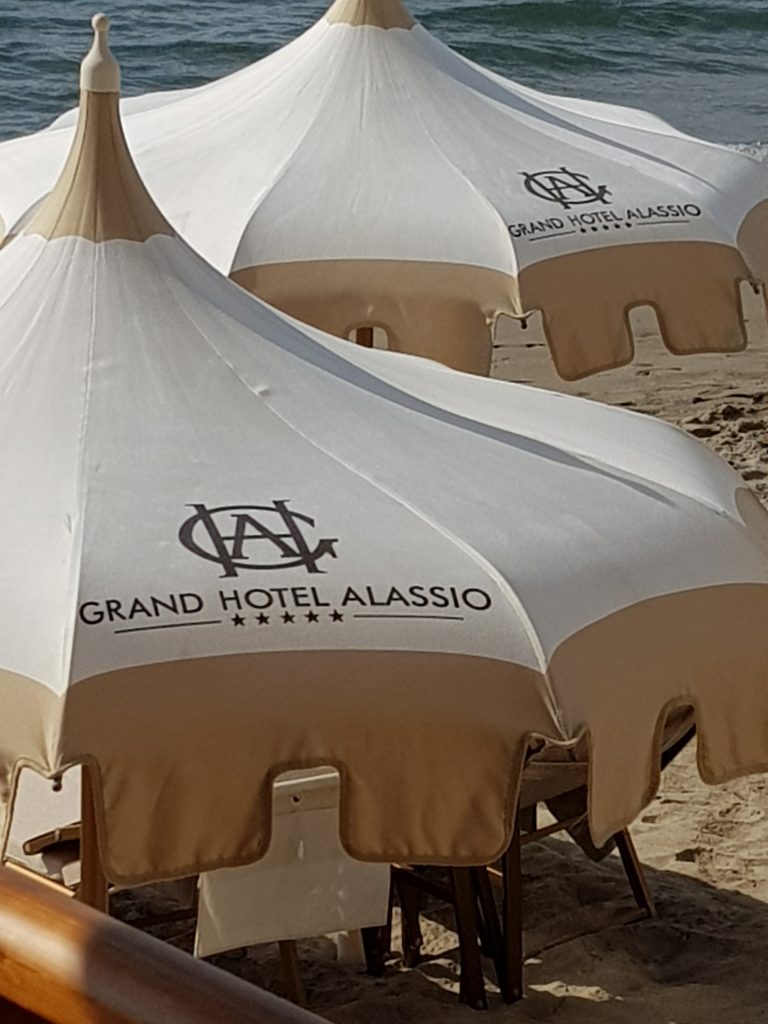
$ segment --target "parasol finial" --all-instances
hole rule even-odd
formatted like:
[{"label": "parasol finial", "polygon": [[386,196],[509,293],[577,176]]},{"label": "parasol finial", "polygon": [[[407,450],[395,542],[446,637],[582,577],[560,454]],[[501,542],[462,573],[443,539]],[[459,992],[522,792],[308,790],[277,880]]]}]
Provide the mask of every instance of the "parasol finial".
[{"label": "parasol finial", "polygon": [[120,92],[120,66],[109,49],[108,34],[111,20],[103,13],[96,13],[90,22],[94,30],[93,45],[81,64],[80,84],[82,90],[93,92]]},{"label": "parasol finial", "polygon": [[50,240],[61,237],[82,237],[94,242],[117,240],[143,241],[156,234],[172,235],[173,231],[154,203],[134,165],[123,134],[119,111],[120,67],[109,48],[107,35],[110,23],[106,14],[96,14],[91,22],[95,35],[92,46],[81,65],[81,99],[77,128],[68,159],[55,186],[24,227],[22,233],[40,235]]}]

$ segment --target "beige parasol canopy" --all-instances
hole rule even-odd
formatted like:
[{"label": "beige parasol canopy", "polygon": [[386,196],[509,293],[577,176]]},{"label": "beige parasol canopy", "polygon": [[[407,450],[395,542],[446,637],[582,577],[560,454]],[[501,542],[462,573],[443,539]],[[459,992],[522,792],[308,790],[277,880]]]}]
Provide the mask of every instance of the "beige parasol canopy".
[{"label": "beige parasol canopy", "polygon": [[130,160],[118,118],[118,78],[100,17],[93,51],[84,64],[81,116],[74,147],[58,184],[19,236],[0,255],[0,448],[2,548],[0,552],[0,804],[5,818],[23,765],[51,778],[80,763],[91,769],[102,858],[109,878],[127,884],[253,861],[269,844],[271,780],[285,769],[331,764],[340,770],[342,841],[352,855],[369,860],[471,864],[491,861],[509,842],[521,770],[529,747],[590,750],[590,827],[598,843],[631,820],[655,792],[664,719],[679,706],[695,708],[701,773],[712,782],[768,765],[768,517],[734,472],[702,444],[661,422],[590,402],[459,374],[427,361],[359,349],[301,325],[251,297],[202,261],[155,210]]},{"label": "beige parasol canopy", "polygon": [[[740,350],[745,344],[740,294],[760,289],[768,273],[768,169],[748,156],[683,135],[649,113],[539,94],[474,65],[440,43],[412,18],[400,0],[337,0],[321,20],[290,45],[240,72],[200,88],[134,98],[124,103],[128,138],[150,190],[176,228],[216,267],[284,311],[342,337],[380,335],[392,349],[427,355],[463,369],[488,373],[494,324],[499,316],[540,309],[556,366],[562,377],[573,378],[631,361],[633,350],[628,313],[638,304],[654,307],[667,346],[676,353]],[[10,230],[50,188],[62,164],[74,121],[70,115],[40,134],[0,145],[0,215]]]}]

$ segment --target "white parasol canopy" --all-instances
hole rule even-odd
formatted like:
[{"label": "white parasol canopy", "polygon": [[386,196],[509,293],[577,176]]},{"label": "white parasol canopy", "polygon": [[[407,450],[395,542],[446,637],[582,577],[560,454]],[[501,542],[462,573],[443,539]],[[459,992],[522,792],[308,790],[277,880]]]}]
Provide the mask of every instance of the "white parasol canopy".
[{"label": "white parasol canopy", "polygon": [[328,764],[340,769],[342,843],[358,859],[469,864],[491,861],[510,839],[520,773],[529,745],[590,749],[590,826],[598,843],[631,820],[655,791],[664,718],[681,705],[696,709],[701,774],[711,782],[768,766],[768,516],[731,469],[700,443],[664,423],[587,401],[459,374],[427,361],[359,349],[303,326],[247,295],[212,269],[171,230],[144,190],[123,142],[118,113],[118,76],[99,16],[95,46],[83,66],[81,115],[73,149],[59,182],[21,234],[0,255],[0,447],[2,549],[0,553],[0,797],[6,807],[24,764],[51,778],[80,762],[92,768],[103,862],[109,879],[127,884],[255,860],[268,846],[272,778],[283,770]]},{"label": "white parasol canopy", "polygon": [[[385,327],[390,348],[432,356],[459,368],[488,373],[493,325],[499,315],[543,309],[544,327],[559,374],[570,379],[631,361],[633,349],[627,314],[636,304],[654,306],[666,344],[675,353],[736,350],[745,347],[739,286],[768,277],[768,168],[742,154],[683,135],[649,113],[536,93],[476,66],[443,45],[413,19],[399,0],[337,0],[323,18],[293,43],[242,71],[200,88],[141,97],[124,102],[128,139],[149,188],[174,226],[213,265],[277,307],[341,337],[350,337],[359,327]],[[71,139],[71,115],[46,131],[0,145],[0,216],[9,231],[54,183]]]}]

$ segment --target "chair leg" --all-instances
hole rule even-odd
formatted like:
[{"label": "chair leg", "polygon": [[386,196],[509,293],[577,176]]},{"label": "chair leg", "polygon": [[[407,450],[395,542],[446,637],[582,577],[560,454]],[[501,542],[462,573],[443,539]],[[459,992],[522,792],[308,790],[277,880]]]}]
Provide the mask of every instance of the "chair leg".
[{"label": "chair leg", "polygon": [[361,929],[361,933],[366,963],[366,973],[375,977],[381,977],[385,972],[385,960],[389,945],[388,937],[389,931],[388,926],[374,926]]},{"label": "chair leg", "polygon": [[420,926],[421,895],[415,887],[408,884],[395,875],[395,884],[401,911],[401,918],[402,952],[404,965],[412,969],[421,962],[422,957],[423,937]]},{"label": "chair leg", "polygon": [[386,922],[382,927],[362,928],[361,932],[366,962],[366,973],[376,977],[382,976],[385,971],[385,960],[391,948],[393,907],[394,903],[395,881],[394,868],[390,867],[390,881]]},{"label": "chair leg", "polygon": [[479,911],[479,916],[482,926],[480,933],[481,947],[483,954],[492,958],[498,968],[503,946],[503,939],[498,914],[487,868],[473,869],[473,879]]},{"label": "chair leg", "polygon": [[487,1009],[487,1005],[477,929],[477,904],[472,879],[472,869],[464,868],[452,868],[451,876],[455,898],[455,910],[460,952],[460,1000],[474,1009]]},{"label": "chair leg", "polygon": [[655,905],[649,889],[643,868],[636,851],[628,829],[625,829],[615,835],[614,839],[628,880],[638,907],[646,913],[649,918],[653,918],[657,916]]},{"label": "chair leg", "polygon": [[295,940],[285,940],[278,943],[280,953],[282,968],[287,993],[290,1001],[299,1006],[305,1007],[307,1002],[306,995],[301,974],[296,944]]},{"label": "chair leg", "polygon": [[519,812],[520,828],[523,832],[532,833],[537,830],[537,805],[534,803],[527,807],[520,810]]},{"label": "chair leg", "polygon": [[516,817],[510,846],[502,859],[503,891],[502,927],[503,941],[503,956],[498,975],[499,984],[502,1000],[506,1003],[517,1002],[523,996],[522,898],[521,846],[519,821]]}]

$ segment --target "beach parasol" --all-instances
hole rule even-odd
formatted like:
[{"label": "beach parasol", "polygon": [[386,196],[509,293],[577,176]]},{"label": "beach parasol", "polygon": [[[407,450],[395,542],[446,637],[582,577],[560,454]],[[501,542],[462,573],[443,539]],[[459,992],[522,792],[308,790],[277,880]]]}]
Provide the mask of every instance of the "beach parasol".
[{"label": "beach parasol", "polygon": [[106,18],[95,17],[95,45],[83,64],[81,113],[73,148],[59,182],[22,232],[0,255],[0,404],[3,548],[0,552],[0,796],[5,819],[23,766],[52,779],[80,763],[88,767],[103,865],[113,883],[132,884],[256,860],[269,844],[271,780],[284,770],[326,765],[339,769],[341,838],[348,853],[365,860],[467,864],[490,862],[510,842],[520,771],[530,745],[590,748],[590,827],[598,844],[632,819],[655,791],[664,718],[681,705],[695,708],[701,774],[712,782],[768,765],[768,517],[734,472],[704,445],[665,423],[583,400],[460,374],[428,361],[360,349],[297,323],[251,297],[207,265],[169,226],[145,191],[125,146],[118,115],[118,69],[106,46]]},{"label": "beach parasol", "polygon": [[[744,154],[688,137],[646,112],[536,93],[465,60],[417,24],[399,0],[337,0],[321,20],[287,47],[232,75],[204,87],[135,98],[124,103],[128,139],[149,189],[173,224],[204,257],[243,286],[285,311],[337,335],[373,342],[377,334],[391,348],[433,357],[462,369],[488,373],[494,324],[500,315],[543,310],[543,325],[558,373],[570,379],[629,362],[634,354],[628,314],[636,306],[654,307],[666,345],[675,353],[741,350],[746,345],[741,304],[768,276],[768,168]],[[70,115],[40,134],[0,145],[0,214],[8,231],[49,188],[63,162],[74,119]]]}]

